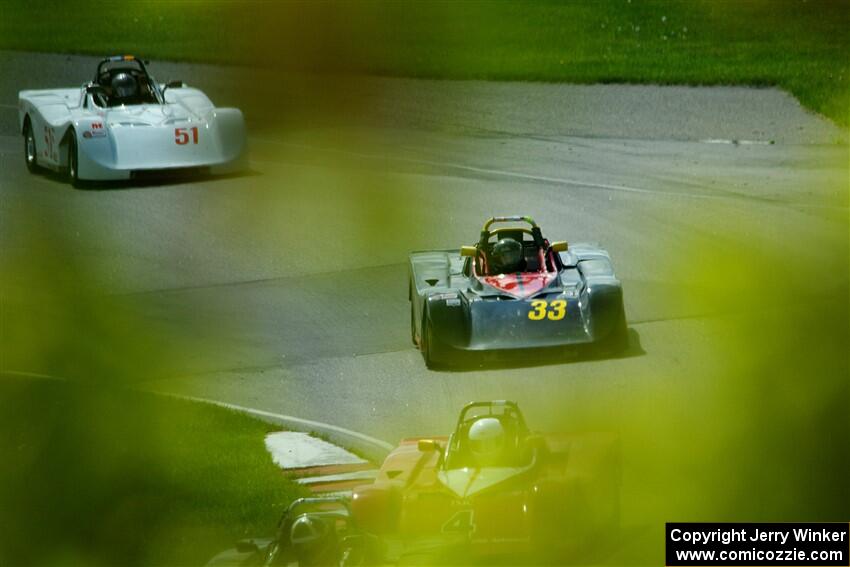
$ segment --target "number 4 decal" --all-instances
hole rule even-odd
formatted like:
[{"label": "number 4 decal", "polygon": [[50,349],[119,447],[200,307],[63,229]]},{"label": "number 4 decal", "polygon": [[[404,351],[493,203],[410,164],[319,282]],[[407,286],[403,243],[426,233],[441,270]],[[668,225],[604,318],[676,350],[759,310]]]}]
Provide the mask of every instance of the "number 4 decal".
[{"label": "number 4 decal", "polygon": [[190,129],[184,128],[175,128],[175,143],[178,145],[184,145],[188,144],[190,140],[189,131],[191,131],[191,139],[193,144],[198,144],[199,134],[197,126]]},{"label": "number 4 decal", "polygon": [[473,510],[469,509],[459,511],[452,516],[442,527],[442,532],[451,532],[472,533],[475,527],[473,521]]}]

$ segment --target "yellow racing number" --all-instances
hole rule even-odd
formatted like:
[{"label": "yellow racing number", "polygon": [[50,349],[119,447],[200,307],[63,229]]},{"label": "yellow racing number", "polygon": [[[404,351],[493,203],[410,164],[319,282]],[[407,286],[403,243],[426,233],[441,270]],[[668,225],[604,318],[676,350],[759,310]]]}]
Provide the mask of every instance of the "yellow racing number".
[{"label": "yellow racing number", "polygon": [[553,308],[548,312],[547,317],[548,319],[557,321],[563,319],[566,313],[566,308],[567,304],[566,300],[559,300],[551,301],[550,307]]},{"label": "yellow racing number", "polygon": [[567,301],[559,299],[551,302],[551,304],[544,300],[535,300],[531,302],[531,309],[528,313],[528,319],[535,321],[539,321],[545,318],[555,321],[562,320],[566,314]]},{"label": "yellow racing number", "polygon": [[547,302],[543,300],[535,300],[531,302],[532,309],[528,313],[528,319],[537,321],[544,319],[546,315]]}]

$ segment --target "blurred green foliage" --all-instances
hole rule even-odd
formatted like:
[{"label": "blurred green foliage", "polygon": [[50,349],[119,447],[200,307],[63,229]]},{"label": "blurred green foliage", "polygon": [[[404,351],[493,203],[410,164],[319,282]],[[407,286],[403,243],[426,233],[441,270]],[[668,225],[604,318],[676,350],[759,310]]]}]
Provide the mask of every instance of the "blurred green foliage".
[{"label": "blurred green foliage", "polygon": [[[0,369],[16,368],[70,377],[73,384],[0,381],[0,448],[8,462],[0,470],[0,563],[75,564],[185,564],[202,562],[237,536],[268,533],[284,503],[297,493],[270,463],[259,441],[267,426],[226,411],[132,393],[123,386],[174,372],[183,356],[205,357],[190,340],[193,320],[178,337],[146,319],[144,298],[107,296],[102,274],[69,259],[67,240],[73,222],[33,209],[9,214],[33,235],[25,247],[5,247],[0,258]],[[601,2],[314,3],[230,2],[6,2],[0,17],[0,48],[96,53],[133,52],[154,58],[245,63],[289,69],[433,77],[556,81],[779,85],[792,91],[806,105],[847,126],[850,101],[850,10],[847,2],[651,2],[612,0]],[[850,381],[848,377],[848,269],[846,249],[836,250],[833,266],[814,266],[784,256],[780,242],[773,251],[745,245],[751,238],[743,230],[710,248],[695,244],[680,268],[705,286],[683,299],[697,312],[724,313],[701,321],[703,351],[682,362],[677,388],[645,388],[644,395],[623,401],[614,387],[586,405],[586,424],[624,432],[627,513],[655,531],[627,554],[630,561],[661,564],[663,521],[847,520],[850,461]],[[260,233],[263,226],[280,227],[274,238],[256,239],[271,248],[294,244],[306,227],[330,226],[335,236],[322,245],[339,267],[355,269],[366,255],[376,264],[392,264],[412,246],[428,247],[435,237],[418,220],[411,210],[427,210],[427,185],[397,185],[393,179],[352,171],[360,157],[333,155],[328,161],[306,171],[288,167],[255,182],[251,192],[218,205],[231,230]],[[329,108],[345,103],[345,87],[323,93],[324,84],[305,82],[306,98],[322,97]],[[670,384],[630,374],[621,379]],[[846,233],[846,207],[835,227]],[[386,233],[405,236],[387,243]],[[344,106],[339,115],[362,110]],[[359,148],[360,139],[341,144]]]},{"label": "blurred green foliage", "polygon": [[847,0],[711,1],[634,0],[515,2],[479,1],[454,2],[346,1],[320,2],[207,1],[187,2],[14,2],[6,2],[0,22],[0,48],[100,54],[129,51],[153,58],[238,63],[314,71],[357,72],[406,76],[464,79],[685,84],[777,85],[791,91],[805,106],[822,113],[844,126],[850,125],[850,4]]},{"label": "blurred green foliage", "polygon": [[[850,509],[850,365],[848,365],[848,259],[838,249],[829,264],[802,270],[800,264],[789,262],[783,250],[760,247],[744,234],[728,234],[718,240],[716,247],[695,246],[680,264],[683,273],[694,274],[701,286],[679,291],[694,309],[710,315],[698,318],[692,327],[703,343],[681,362],[682,374],[663,379],[663,386],[649,386],[627,402],[625,412],[614,391],[599,398],[587,421],[622,432],[626,482],[623,495],[629,507],[624,511],[635,522],[648,526],[649,533],[626,535],[617,561],[660,564],[663,562],[663,523],[672,521],[743,522],[843,521]],[[659,385],[658,376],[630,373],[625,379]],[[680,339],[695,344],[694,336]]]},{"label": "blurred green foliage", "polygon": [[[225,409],[147,394],[131,389],[136,382],[165,375],[186,356],[203,354],[189,339],[146,319],[144,298],[109,294],[101,273],[72,253],[68,234],[78,236],[86,218],[38,207],[24,205],[5,209],[4,219],[15,219],[21,241],[7,240],[0,255],[0,450],[0,565],[199,565],[240,538],[268,533],[288,503],[304,491],[282,475],[264,447],[263,439],[273,426]],[[26,379],[17,371],[63,377],[67,381]]]},{"label": "blurred green foliage", "polygon": [[[827,264],[804,268],[801,264],[789,262],[781,247],[766,250],[748,242],[744,235],[731,235],[729,245],[701,251],[689,266],[708,284],[705,294],[692,300],[706,304],[721,301],[728,315],[708,319],[707,324],[721,331],[712,355],[721,363],[714,390],[699,407],[705,420],[699,427],[707,436],[705,447],[712,457],[709,473],[713,476],[710,494],[719,495],[717,518],[727,522],[744,516],[751,521],[817,521],[845,516],[850,507],[850,486],[846,481],[850,466],[850,367],[847,360],[850,341],[848,298],[848,257],[838,249]],[[719,265],[734,278],[713,278]],[[732,247],[737,250],[734,259],[722,252]]]},{"label": "blurred green foliage", "polygon": [[299,486],[284,479],[264,448],[263,438],[272,426],[222,408],[115,388],[57,381],[5,378],[0,379],[0,450],[5,464],[0,469],[0,561],[5,565],[199,565],[240,538],[269,533],[288,502],[303,493]]}]

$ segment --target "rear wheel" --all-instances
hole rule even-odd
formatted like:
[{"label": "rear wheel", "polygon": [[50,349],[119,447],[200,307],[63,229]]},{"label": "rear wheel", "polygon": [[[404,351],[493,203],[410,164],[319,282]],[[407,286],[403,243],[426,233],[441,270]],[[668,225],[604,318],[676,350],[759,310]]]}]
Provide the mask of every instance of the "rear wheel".
[{"label": "rear wheel", "polygon": [[29,117],[25,118],[24,131],[24,139],[25,159],[27,168],[30,173],[35,173],[39,168],[37,161],[37,154],[34,135]]},{"label": "rear wheel", "polygon": [[70,183],[75,187],[80,187],[81,183],[79,178],[78,165],[78,154],[76,137],[75,133],[72,129],[68,135],[69,137],[67,146],[68,148],[68,154],[67,158],[68,166],[67,173]]}]

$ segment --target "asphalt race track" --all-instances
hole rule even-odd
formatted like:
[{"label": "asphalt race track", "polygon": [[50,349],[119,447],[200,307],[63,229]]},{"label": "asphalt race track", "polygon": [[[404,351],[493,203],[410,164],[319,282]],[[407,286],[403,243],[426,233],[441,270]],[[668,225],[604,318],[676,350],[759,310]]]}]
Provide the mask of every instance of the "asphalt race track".
[{"label": "asphalt race track", "polygon": [[[597,427],[647,393],[685,404],[702,396],[721,364],[712,346],[724,331],[710,322],[725,308],[723,299],[707,304],[689,300],[702,283],[696,268],[707,269],[695,251],[725,246],[727,235],[745,233],[755,248],[784,244],[788,258],[803,258],[814,272],[836,254],[848,257],[847,133],[804,109],[790,96],[775,89],[555,85],[384,79],[340,81],[346,111],[315,119],[294,119],[269,128],[263,113],[286,113],[304,103],[294,91],[302,82],[258,83],[250,71],[152,62],[151,71],[160,79],[180,78],[206,91],[217,104],[245,107],[252,152],[252,174],[218,179],[75,190],[54,175],[28,175],[16,122],[16,91],[81,84],[92,71],[96,59],[0,52],[0,241],[3,247],[27,247],[26,228],[9,215],[20,204],[56,217],[70,261],[84,262],[106,293],[141,302],[150,321],[191,338],[192,351],[142,387],[191,395],[332,423],[393,442],[405,435],[447,432],[461,404],[474,399],[517,399],[534,428]],[[599,242],[609,250],[624,285],[632,345],[626,356],[608,360],[535,360],[503,367],[496,363],[456,372],[428,372],[409,338],[406,253],[412,249],[457,247],[473,242],[488,215],[516,213],[533,215],[550,238]]]}]

